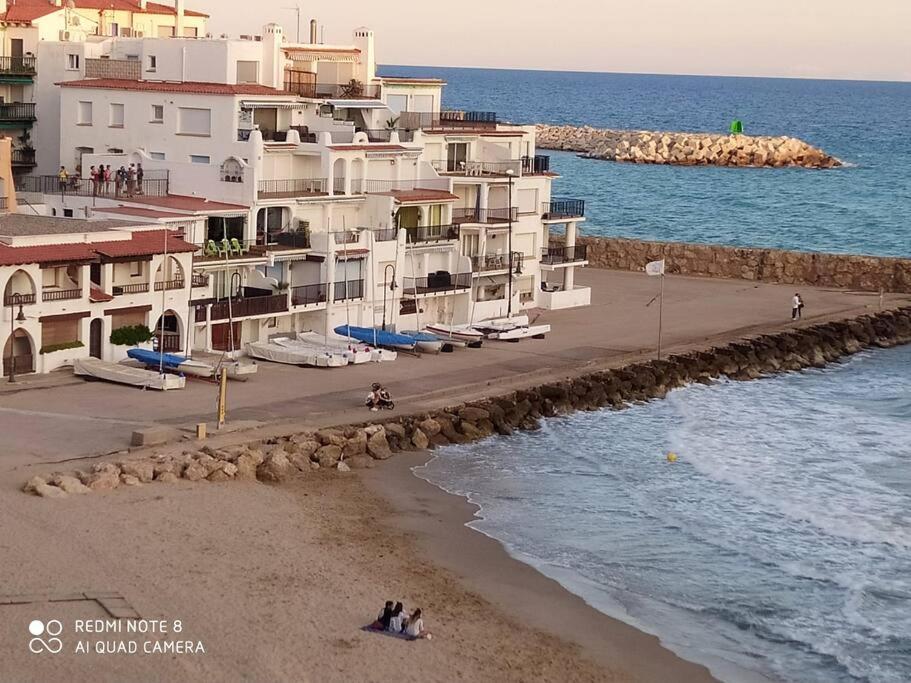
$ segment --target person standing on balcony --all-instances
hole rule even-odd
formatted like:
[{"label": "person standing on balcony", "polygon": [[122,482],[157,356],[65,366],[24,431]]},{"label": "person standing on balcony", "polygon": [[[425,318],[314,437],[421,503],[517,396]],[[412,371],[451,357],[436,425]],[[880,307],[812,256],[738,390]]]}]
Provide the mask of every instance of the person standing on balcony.
[{"label": "person standing on balcony", "polygon": [[98,169],[93,165],[90,168],[90,178],[92,186],[92,195],[97,196],[99,189],[99,180],[100,174]]},{"label": "person standing on balcony", "polygon": [[102,166],[103,172],[103,190],[104,194],[110,194],[110,185],[112,178],[112,173],[111,166],[107,165],[106,167]]},{"label": "person standing on balcony", "polygon": [[59,187],[61,193],[65,192],[67,188],[67,184],[69,175],[65,167],[66,166],[61,166],[59,171],[57,175],[58,179]]},{"label": "person standing on balcony", "polygon": [[131,163],[127,169],[126,174],[127,196],[132,197],[135,193],[136,173],[135,164]]},{"label": "person standing on balcony", "polygon": [[143,185],[144,171],[141,163],[137,163],[136,170],[136,193],[142,195],[143,193]]}]

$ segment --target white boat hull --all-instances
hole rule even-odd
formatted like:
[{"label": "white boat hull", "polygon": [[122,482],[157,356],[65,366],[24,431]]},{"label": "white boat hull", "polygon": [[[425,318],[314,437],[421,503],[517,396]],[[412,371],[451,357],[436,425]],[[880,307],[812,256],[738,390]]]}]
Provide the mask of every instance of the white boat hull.
[{"label": "white boat hull", "polygon": [[106,362],[93,357],[76,359],[74,363],[74,374],[81,376],[150,389],[165,391],[175,389],[181,389],[185,387],[185,377],[172,374],[161,374],[157,372],[123,364]]},{"label": "white boat hull", "polygon": [[431,334],[438,336],[443,342],[461,346],[465,346],[470,343],[483,341],[484,334],[468,326],[460,326],[440,324],[433,324],[425,327],[425,331]]},{"label": "white boat hull", "polygon": [[326,350],[341,354],[347,359],[348,363],[356,365],[373,361],[373,354],[370,346],[353,341],[350,342],[342,338],[328,338],[315,332],[300,332],[297,337],[298,341],[308,345],[317,350]]},{"label": "white boat hull", "polygon": [[531,337],[542,337],[551,330],[550,325],[536,325],[538,326],[518,327],[512,329],[492,332],[489,334],[489,338],[501,341],[509,341],[523,339]]}]

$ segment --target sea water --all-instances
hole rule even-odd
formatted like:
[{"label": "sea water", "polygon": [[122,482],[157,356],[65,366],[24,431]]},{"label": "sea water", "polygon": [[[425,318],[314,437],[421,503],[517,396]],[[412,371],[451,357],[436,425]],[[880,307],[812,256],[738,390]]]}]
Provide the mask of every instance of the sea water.
[{"label": "sea water", "polygon": [[[747,680],[746,670],[777,680],[816,683],[908,683],[911,675],[911,346],[862,353],[841,364],[744,383],[726,381],[677,389],[666,398],[616,411],[604,410],[545,421],[541,430],[441,450],[416,474],[448,491],[465,496],[481,507],[470,526],[503,542],[508,551],[558,581],[597,608],[660,636],[664,643],[688,658],[707,663],[725,681]],[[667,452],[678,453],[677,463],[667,462]]]},{"label": "sea water", "polygon": [[831,170],[688,167],[625,164],[579,158],[571,153],[540,150],[551,157],[551,167],[563,176],[554,183],[554,195],[585,199],[587,220],[582,227],[582,234],[911,257],[911,226],[907,217],[911,201],[911,137],[904,131],[911,106],[911,83],[679,76],[385,66],[380,70],[387,75],[437,76],[446,80],[444,107],[496,112],[501,119],[512,122],[587,125],[624,129],[726,132],[732,119],[741,119],[748,134],[798,136],[846,162],[846,167]]}]

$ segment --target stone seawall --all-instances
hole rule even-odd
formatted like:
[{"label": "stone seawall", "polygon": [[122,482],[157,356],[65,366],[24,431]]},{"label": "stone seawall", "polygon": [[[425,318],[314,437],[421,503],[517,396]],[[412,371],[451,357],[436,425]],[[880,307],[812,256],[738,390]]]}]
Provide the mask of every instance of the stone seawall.
[{"label": "stone seawall", "polygon": [[592,267],[616,270],[642,271],[647,262],[665,259],[667,272],[674,274],[742,279],[774,283],[848,288],[862,291],[911,293],[911,259],[793,251],[670,242],[654,242],[615,238],[583,237],[576,241],[587,246],[587,260]]},{"label": "stone seawall", "polygon": [[581,410],[620,409],[630,403],[664,397],[669,390],[693,383],[708,383],[717,378],[747,380],[777,373],[822,366],[869,347],[888,347],[911,342],[911,306],[906,308],[749,338],[719,347],[632,364],[621,368],[599,371],[445,409],[393,418],[385,422],[353,425],[299,433],[217,449],[208,446],[181,454],[100,463],[85,471],[54,473],[46,477],[32,477],[23,489],[28,493],[55,498],[152,482],[254,480],[277,482],[327,469],[344,471],[373,467],[376,460],[388,459],[395,451],[424,449],[474,441],[494,434],[507,435],[516,430],[538,429],[540,419]]},{"label": "stone seawall", "polygon": [[768,167],[795,167],[826,169],[841,166],[842,161],[799,139],[785,136],[724,135],[705,133],[639,131],[600,129],[589,127],[538,125],[537,127],[536,146],[543,149],[575,151],[592,158],[623,162],[657,164]]}]

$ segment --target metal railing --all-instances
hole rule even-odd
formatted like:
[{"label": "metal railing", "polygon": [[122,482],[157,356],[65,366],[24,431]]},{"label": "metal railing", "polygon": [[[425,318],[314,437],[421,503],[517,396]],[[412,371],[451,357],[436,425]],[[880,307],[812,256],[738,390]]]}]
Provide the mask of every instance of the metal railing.
[{"label": "metal railing", "polygon": [[585,204],[584,200],[570,199],[559,199],[542,203],[542,220],[555,220],[584,217]]},{"label": "metal railing", "polygon": [[575,246],[557,247],[550,247],[542,249],[542,253],[540,263],[547,265],[552,265],[568,263],[579,262],[587,260],[587,245],[573,245]]},{"label": "metal railing", "polygon": [[360,232],[357,230],[348,230],[344,231],[338,231],[333,233],[333,240],[336,245],[344,245],[358,243],[360,236]]},{"label": "metal railing", "polygon": [[319,283],[307,285],[291,287],[291,303],[296,306],[323,303],[327,302],[327,292],[328,288],[326,283]]},{"label": "metal railing", "polygon": [[512,263],[510,263],[510,254],[484,254],[471,257],[472,268],[475,273],[508,270],[523,262],[524,258],[524,254],[520,252],[512,252]]},{"label": "metal railing", "polygon": [[550,156],[546,155],[535,155],[533,156],[526,156],[521,158],[523,174],[540,174],[550,172]]},{"label": "metal railing", "polygon": [[[289,307],[287,293],[271,295],[235,298],[230,301],[230,316],[235,318],[286,312]],[[210,320],[224,320],[229,318],[229,300],[220,300],[211,304],[210,315]]]},{"label": "metal railing", "polygon": [[[362,132],[367,133],[368,141],[372,143],[389,143],[391,140],[392,129],[360,129],[356,132]],[[398,135],[399,142],[412,142],[414,137],[414,130],[398,129],[395,129]]]},{"label": "metal railing", "polygon": [[191,287],[204,287],[208,286],[209,282],[209,276],[206,274],[197,273],[193,273],[191,277]]},{"label": "metal railing", "polygon": [[460,208],[453,209],[453,223],[471,223],[492,224],[507,223],[511,220],[514,221],[518,219],[518,211],[517,207],[510,208],[490,208],[486,209]]},{"label": "metal railing", "polygon": [[155,282],[154,289],[156,291],[184,289],[184,279],[173,279],[171,280]]},{"label": "metal railing", "polygon": [[460,235],[460,229],[458,225],[452,224],[446,224],[444,225],[436,225],[412,227],[406,228],[406,241],[409,243],[422,243],[446,241],[458,240]]},{"label": "metal railing", "polygon": [[17,294],[13,294],[5,295],[4,300],[4,306],[29,305],[36,303],[36,293],[21,294]]},{"label": "metal railing", "polygon": [[334,177],[332,185],[333,194],[345,194],[345,177]]},{"label": "metal railing", "polygon": [[423,277],[403,277],[403,293],[407,294],[415,292],[419,294],[426,293],[434,293],[470,289],[472,285],[472,273],[462,273],[452,274],[445,271]]},{"label": "metal railing", "polygon": [[376,242],[389,241],[393,241],[397,240],[399,231],[398,228],[375,228],[370,230]]},{"label": "metal railing", "polygon": [[449,173],[470,176],[506,176],[510,175],[519,176],[523,168],[523,160],[491,161],[458,161],[454,159],[434,160],[430,163],[438,173]]},{"label": "metal railing", "polygon": [[149,291],[149,283],[139,283],[116,286],[112,286],[112,294],[115,296],[130,294],[145,293]]},{"label": "metal railing", "polygon": [[0,75],[35,75],[36,71],[36,57],[32,56],[5,56],[0,58]]},{"label": "metal railing", "polygon": [[11,162],[13,166],[36,166],[36,154],[34,149],[28,148],[20,148],[18,149],[13,149],[11,153]]},{"label": "metal railing", "polygon": [[341,84],[329,84],[302,82],[295,82],[286,80],[284,84],[284,91],[301,97],[317,99],[379,99],[381,95],[381,86],[377,84],[365,84],[358,82],[352,82]]},{"label": "metal railing", "polygon": [[339,301],[363,298],[364,294],[364,279],[354,280],[334,282],[333,301]]},{"label": "metal railing", "polygon": [[104,78],[139,81],[141,77],[142,63],[137,59],[85,58],[85,78]]},{"label": "metal railing", "polygon": [[0,104],[0,120],[11,121],[32,121],[36,120],[34,103],[14,103],[12,104]]},{"label": "metal railing", "polygon": [[326,187],[327,183],[326,178],[311,178],[309,179],[282,179],[262,180],[258,181],[258,197],[262,199],[269,198],[284,198],[311,195],[327,195]]},{"label": "metal railing", "polygon": [[0,210],[4,210],[7,209],[8,204],[7,203],[7,197],[0,197]]},{"label": "metal railing", "polygon": [[126,183],[94,181],[88,178],[82,178],[74,175],[62,180],[55,176],[46,175],[44,176],[22,176],[15,179],[17,191],[71,196],[116,198],[137,195],[155,196],[162,197],[168,194],[168,179],[145,178],[140,182],[134,181],[131,195],[130,186]]},{"label": "metal railing", "polygon": [[400,179],[396,180],[384,179],[352,179],[351,184],[351,194],[375,193],[383,193],[401,191],[430,190],[448,190],[450,180],[438,177],[426,179]]},{"label": "metal railing", "polygon": [[42,291],[42,302],[78,299],[82,297],[82,288],[77,289],[55,289]]},{"label": "metal railing", "polygon": [[496,129],[497,123],[496,112],[476,111],[449,110],[438,112],[401,112],[399,116],[398,127],[412,130],[421,129],[437,129],[441,130],[464,129]]}]

